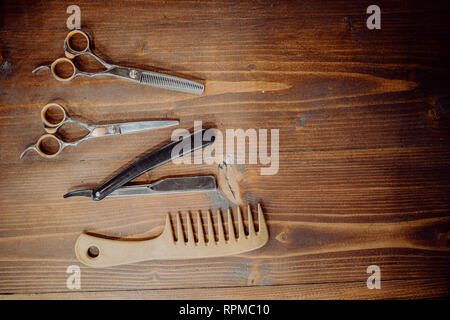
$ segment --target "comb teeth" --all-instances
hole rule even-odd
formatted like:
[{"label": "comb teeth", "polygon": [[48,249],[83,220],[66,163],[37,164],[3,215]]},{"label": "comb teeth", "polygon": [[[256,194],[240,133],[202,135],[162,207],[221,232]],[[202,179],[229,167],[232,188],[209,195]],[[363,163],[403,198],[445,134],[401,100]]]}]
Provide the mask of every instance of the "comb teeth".
[{"label": "comb teeth", "polygon": [[[195,230],[191,214],[187,212],[182,219],[181,213],[176,214],[176,227],[175,229],[168,213],[164,233],[168,232],[176,245],[181,244],[189,246],[193,245],[197,246],[201,245],[206,246],[234,243],[238,243],[245,240],[250,240],[264,234],[265,237],[268,233],[263,213],[260,205],[258,205],[258,231],[256,231],[250,204],[247,209],[248,233],[245,232],[245,228],[243,215],[241,209],[237,206],[238,234],[236,235],[231,208],[227,210],[227,226],[225,227],[220,209],[214,216],[217,223],[217,231],[214,227],[214,219],[210,210],[207,214],[207,229],[206,234],[203,226],[201,213],[197,211],[196,218],[197,222]],[[188,236],[186,241],[185,234]],[[175,233],[171,230],[176,230]],[[196,233],[197,237],[194,236]]]}]

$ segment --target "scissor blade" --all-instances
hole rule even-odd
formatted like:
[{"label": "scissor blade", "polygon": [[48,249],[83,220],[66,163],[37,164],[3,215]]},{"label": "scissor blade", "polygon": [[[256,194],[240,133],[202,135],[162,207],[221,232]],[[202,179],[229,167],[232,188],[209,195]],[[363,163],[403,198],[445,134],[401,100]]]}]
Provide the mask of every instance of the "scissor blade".
[{"label": "scissor blade", "polygon": [[117,124],[119,126],[121,134],[125,134],[138,132],[157,129],[162,128],[178,125],[180,121],[174,120],[169,120],[167,121],[149,121],[133,122]]},{"label": "scissor blade", "polygon": [[118,197],[127,196],[146,195],[165,194],[180,193],[199,192],[216,191],[216,181],[214,176],[197,176],[195,177],[191,177],[169,178],[163,179],[151,184],[132,186],[124,186],[112,192],[108,197]]}]

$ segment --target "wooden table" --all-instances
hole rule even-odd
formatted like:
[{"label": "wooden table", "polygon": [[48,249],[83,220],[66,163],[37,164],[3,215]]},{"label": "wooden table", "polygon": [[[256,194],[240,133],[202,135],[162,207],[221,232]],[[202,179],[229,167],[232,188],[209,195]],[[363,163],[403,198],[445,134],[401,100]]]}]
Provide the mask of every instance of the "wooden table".
[{"label": "wooden table", "polygon": [[[170,1],[159,2],[29,1],[2,1],[0,12],[0,147],[0,292],[3,298],[134,298],[157,299],[191,298],[322,299],[435,298],[449,297],[450,156],[449,103],[450,55],[448,13],[448,1],[377,1],[381,11],[381,30],[369,30],[366,26],[368,1]],[[126,136],[93,140],[66,150],[57,158],[48,160],[30,152],[21,161],[18,155],[44,132],[39,118],[40,108],[52,100],[62,103],[72,115],[94,123],[156,119],[180,119],[180,126],[190,130],[198,119],[223,131],[227,129],[279,129],[279,173],[266,176],[260,175],[261,164],[229,165],[224,172],[218,165],[164,165],[139,178],[141,182],[177,175],[216,174],[237,182],[235,189],[244,205],[262,203],[271,233],[269,243],[259,250],[235,256],[199,260],[153,261],[100,269],[84,267],[74,256],[74,242],[81,232],[88,231],[115,237],[138,237],[159,235],[166,213],[224,209],[230,204],[211,194],[195,194],[107,199],[96,203],[86,198],[63,199],[62,194],[79,188],[95,186],[143,154],[170,140],[171,128]],[[111,63],[156,69],[205,81],[206,91],[201,97],[133,84],[114,78],[78,78],[70,83],[57,82],[44,70],[33,76],[30,71],[63,55],[63,42],[67,31],[68,5],[77,4],[81,10],[81,27],[92,36],[96,52]],[[66,286],[68,265],[81,266],[81,289],[70,290]],[[381,271],[381,289],[368,290],[366,283],[369,265],[378,265]],[[80,135],[78,129],[66,128],[65,134]]]}]

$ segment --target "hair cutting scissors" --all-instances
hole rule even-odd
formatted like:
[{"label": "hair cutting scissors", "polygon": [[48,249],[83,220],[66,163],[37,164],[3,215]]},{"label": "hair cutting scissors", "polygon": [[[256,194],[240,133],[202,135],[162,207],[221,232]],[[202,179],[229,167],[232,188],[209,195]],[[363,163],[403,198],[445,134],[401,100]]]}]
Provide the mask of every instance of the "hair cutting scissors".
[{"label": "hair cutting scissors", "polygon": [[[41,118],[44,128],[47,133],[41,136],[36,143],[25,149],[20,156],[21,159],[27,151],[33,150],[43,157],[48,158],[53,158],[60,154],[65,147],[70,146],[76,146],[85,141],[94,138],[139,132],[172,126],[180,124],[178,120],[127,122],[123,123],[99,125],[91,125],[70,118],[68,114],[62,106],[56,103],[48,103],[41,111]],[[86,129],[90,132],[79,140],[71,142],[66,142],[55,136],[59,128],[67,123],[73,123]],[[62,120],[56,121],[52,121],[48,114],[51,109],[54,112],[58,113],[62,116]],[[57,147],[56,150],[50,150],[45,147],[46,142],[50,141],[56,142]]]},{"label": "hair cutting scissors", "polygon": [[[55,79],[61,81],[70,81],[80,75],[90,77],[101,75],[107,75],[116,77],[147,85],[172,90],[198,94],[202,94],[204,90],[204,86],[202,83],[174,76],[135,68],[124,67],[107,63],[102,59],[93,53],[91,49],[89,36],[84,32],[80,30],[73,30],[67,34],[64,44],[64,49],[66,57],[57,59],[49,65],[43,65],[36,68],[31,72],[35,73],[41,69],[48,68]],[[94,58],[105,67],[105,70],[98,72],[85,72],[78,69],[71,59],[81,55],[88,55]],[[82,50],[75,50],[71,45],[71,38],[77,34],[81,34],[86,39],[86,47]],[[68,76],[58,75],[57,66],[67,62],[72,68],[72,73]]]}]

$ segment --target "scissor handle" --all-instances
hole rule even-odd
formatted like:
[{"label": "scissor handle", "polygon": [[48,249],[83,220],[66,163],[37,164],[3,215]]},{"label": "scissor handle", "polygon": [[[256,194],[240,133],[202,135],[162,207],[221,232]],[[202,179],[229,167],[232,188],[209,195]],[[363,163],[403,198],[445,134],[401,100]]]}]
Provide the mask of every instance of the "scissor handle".
[{"label": "scissor handle", "polygon": [[[57,129],[63,125],[68,118],[67,112],[65,110],[62,106],[56,103],[49,103],[42,108],[41,113],[41,118],[44,128],[46,132],[52,134],[56,133]],[[57,123],[50,121],[47,113],[51,108],[55,108],[62,113],[63,117],[62,120],[58,121]]]},{"label": "scissor handle", "polygon": [[[72,59],[79,55],[84,54],[90,52],[90,40],[88,35],[84,32],[80,30],[75,29],[68,33],[68,34],[65,39],[64,46],[65,54],[67,58]],[[86,40],[86,47],[82,50],[76,50],[72,48],[70,41],[72,37],[77,34],[81,34]]]},{"label": "scissor handle", "polygon": [[[62,150],[63,150],[65,146],[63,142],[55,136],[51,134],[43,134],[38,140],[35,145],[35,151],[43,157],[46,158],[53,158],[60,154]],[[43,141],[47,139],[52,139],[58,142],[58,150],[55,152],[50,152],[46,151],[43,147]]]}]

